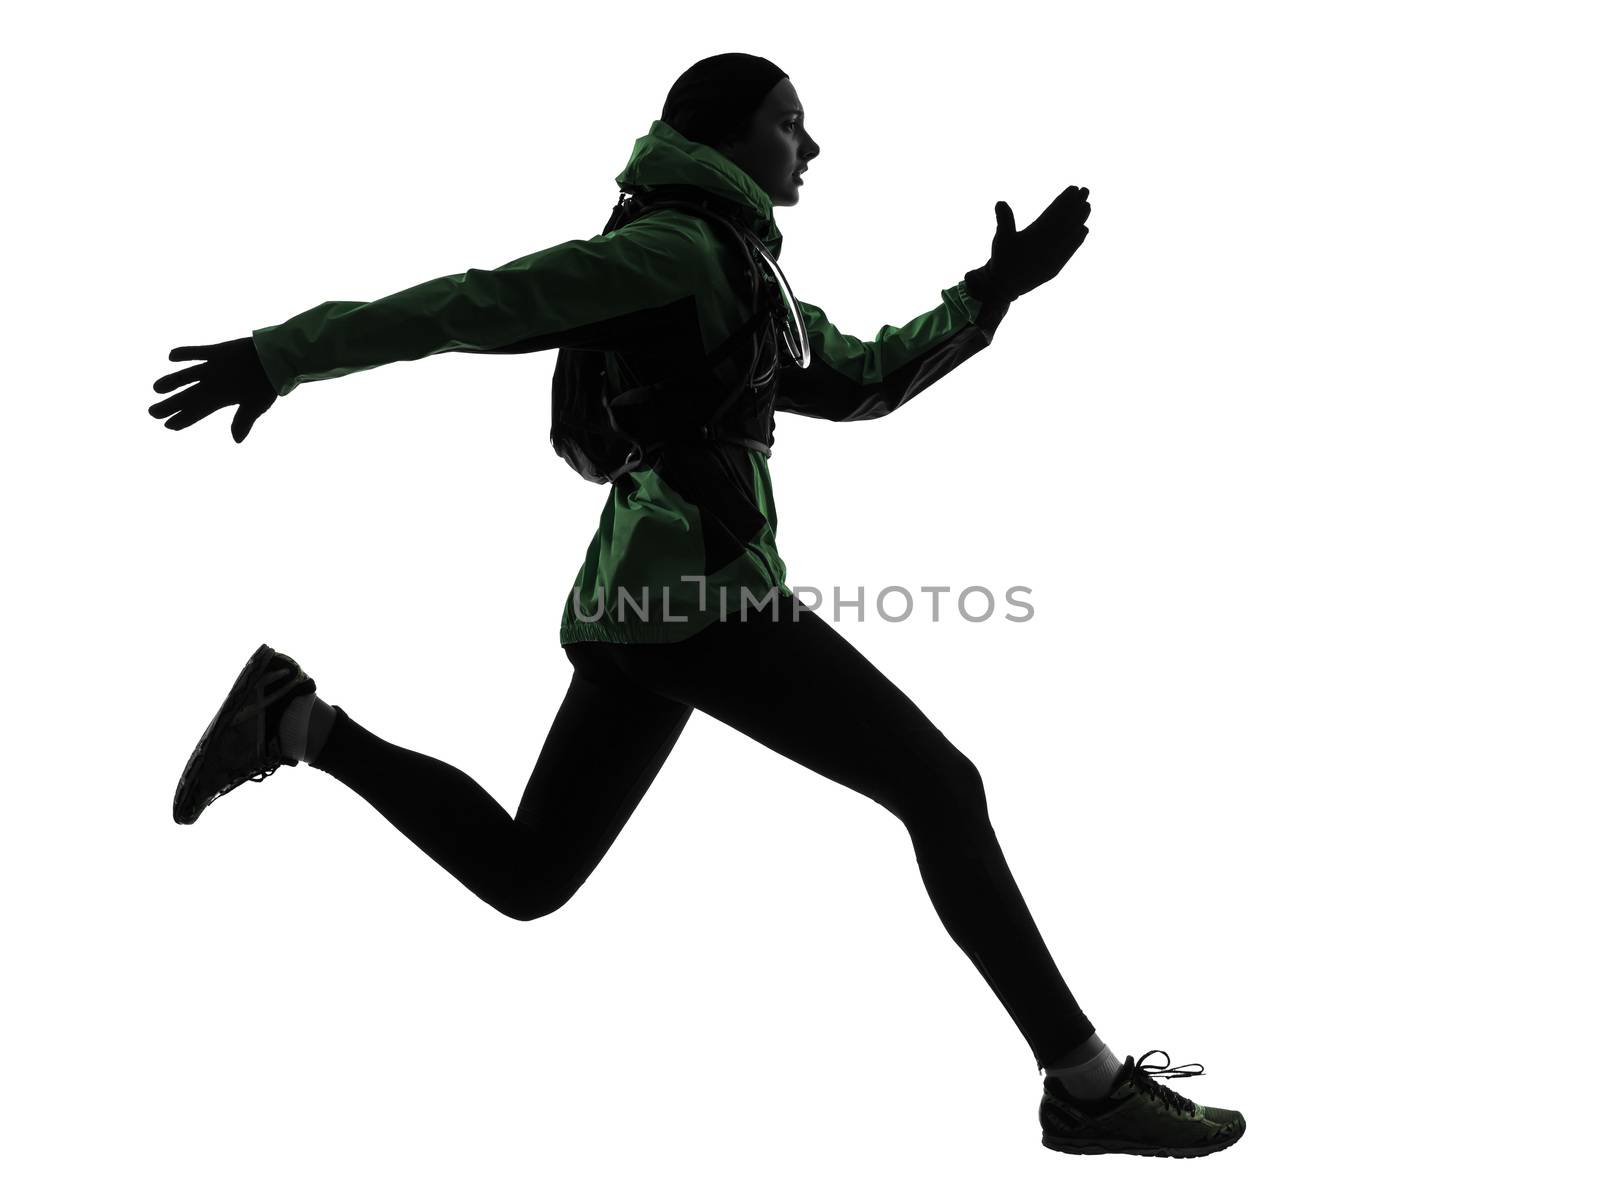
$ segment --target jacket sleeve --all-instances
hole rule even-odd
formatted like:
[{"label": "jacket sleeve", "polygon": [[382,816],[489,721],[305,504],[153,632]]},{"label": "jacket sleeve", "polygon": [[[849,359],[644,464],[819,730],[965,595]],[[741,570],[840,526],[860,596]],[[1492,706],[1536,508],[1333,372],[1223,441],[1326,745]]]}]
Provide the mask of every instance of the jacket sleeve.
[{"label": "jacket sleeve", "polygon": [[890,413],[989,344],[1009,305],[981,303],[968,291],[964,279],[941,293],[941,304],[900,327],[885,325],[869,343],[837,330],[820,308],[799,302],[810,344],[811,364],[805,371],[793,365],[781,372],[775,410],[835,421],[873,419]]},{"label": "jacket sleeve", "polygon": [[332,378],[394,362],[415,360],[443,352],[520,353],[568,346],[621,352],[662,336],[664,321],[681,335],[699,330],[694,295],[702,287],[707,257],[702,234],[667,214],[644,217],[608,234],[560,243],[490,270],[473,269],[431,280],[374,301],[327,301],[280,324],[253,330],[253,339],[264,368],[279,397],[305,382]]}]

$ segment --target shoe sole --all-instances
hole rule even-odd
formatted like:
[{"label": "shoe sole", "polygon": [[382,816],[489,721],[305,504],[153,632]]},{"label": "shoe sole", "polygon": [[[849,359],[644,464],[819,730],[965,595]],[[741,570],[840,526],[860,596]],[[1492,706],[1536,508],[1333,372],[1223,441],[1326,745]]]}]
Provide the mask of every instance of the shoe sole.
[{"label": "shoe sole", "polygon": [[174,797],[173,818],[179,824],[193,824],[210,803],[227,791],[200,799],[191,790],[192,782],[205,764],[215,731],[231,721],[239,706],[245,701],[253,686],[262,679],[276,653],[264,642],[250,657],[236,679],[224,701],[200,738],[185,766]]},{"label": "shoe sole", "polygon": [[1053,1150],[1079,1155],[1124,1154],[1153,1157],[1184,1158],[1200,1157],[1224,1150],[1241,1140],[1246,1129],[1242,1122],[1236,1135],[1215,1142],[1185,1147],[1154,1146],[1150,1145],[1106,1140],[1092,1141],[1075,1141],[1046,1134],[1042,1138],[1043,1145]]}]

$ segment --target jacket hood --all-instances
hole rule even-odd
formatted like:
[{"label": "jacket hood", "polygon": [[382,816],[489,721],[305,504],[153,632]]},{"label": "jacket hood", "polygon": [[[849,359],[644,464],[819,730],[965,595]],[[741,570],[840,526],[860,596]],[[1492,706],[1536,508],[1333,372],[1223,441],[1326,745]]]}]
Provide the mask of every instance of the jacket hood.
[{"label": "jacket hood", "polygon": [[658,185],[694,186],[749,210],[752,228],[776,260],[780,255],[782,238],[768,193],[742,168],[715,148],[686,138],[660,119],[653,121],[647,133],[635,141],[628,164],[615,180],[620,188],[632,192]]}]

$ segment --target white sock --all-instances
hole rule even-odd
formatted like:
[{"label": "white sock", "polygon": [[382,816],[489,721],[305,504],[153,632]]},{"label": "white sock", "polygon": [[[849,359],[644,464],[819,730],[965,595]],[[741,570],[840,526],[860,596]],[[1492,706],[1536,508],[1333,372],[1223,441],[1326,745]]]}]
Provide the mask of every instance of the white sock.
[{"label": "white sock", "polygon": [[1091,1099],[1103,1098],[1110,1091],[1113,1080],[1125,1063],[1103,1043],[1098,1034],[1093,1034],[1090,1039],[1070,1052],[1059,1062],[1045,1069],[1046,1077],[1056,1077],[1072,1097]]}]

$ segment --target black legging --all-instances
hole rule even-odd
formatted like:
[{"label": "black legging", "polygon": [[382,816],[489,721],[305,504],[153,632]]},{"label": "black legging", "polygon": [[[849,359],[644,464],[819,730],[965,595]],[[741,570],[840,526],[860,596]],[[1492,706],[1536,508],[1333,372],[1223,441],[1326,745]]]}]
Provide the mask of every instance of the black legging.
[{"label": "black legging", "polygon": [[660,645],[571,644],[565,649],[575,671],[514,817],[465,773],[434,758],[388,743],[364,729],[340,708],[315,766],[344,782],[475,894],[509,917],[530,921],[555,911],[573,896],[608,850],[654,778],[696,708],[808,768],[879,802],[906,825],[929,896],[946,930],[976,966],[1022,1033],[1042,1069],[1095,1032],[1055,966],[1009,870],[990,823],[980,772],[903,693],[818,615],[784,599],[776,623],[767,612],[718,623],[682,642]]}]

